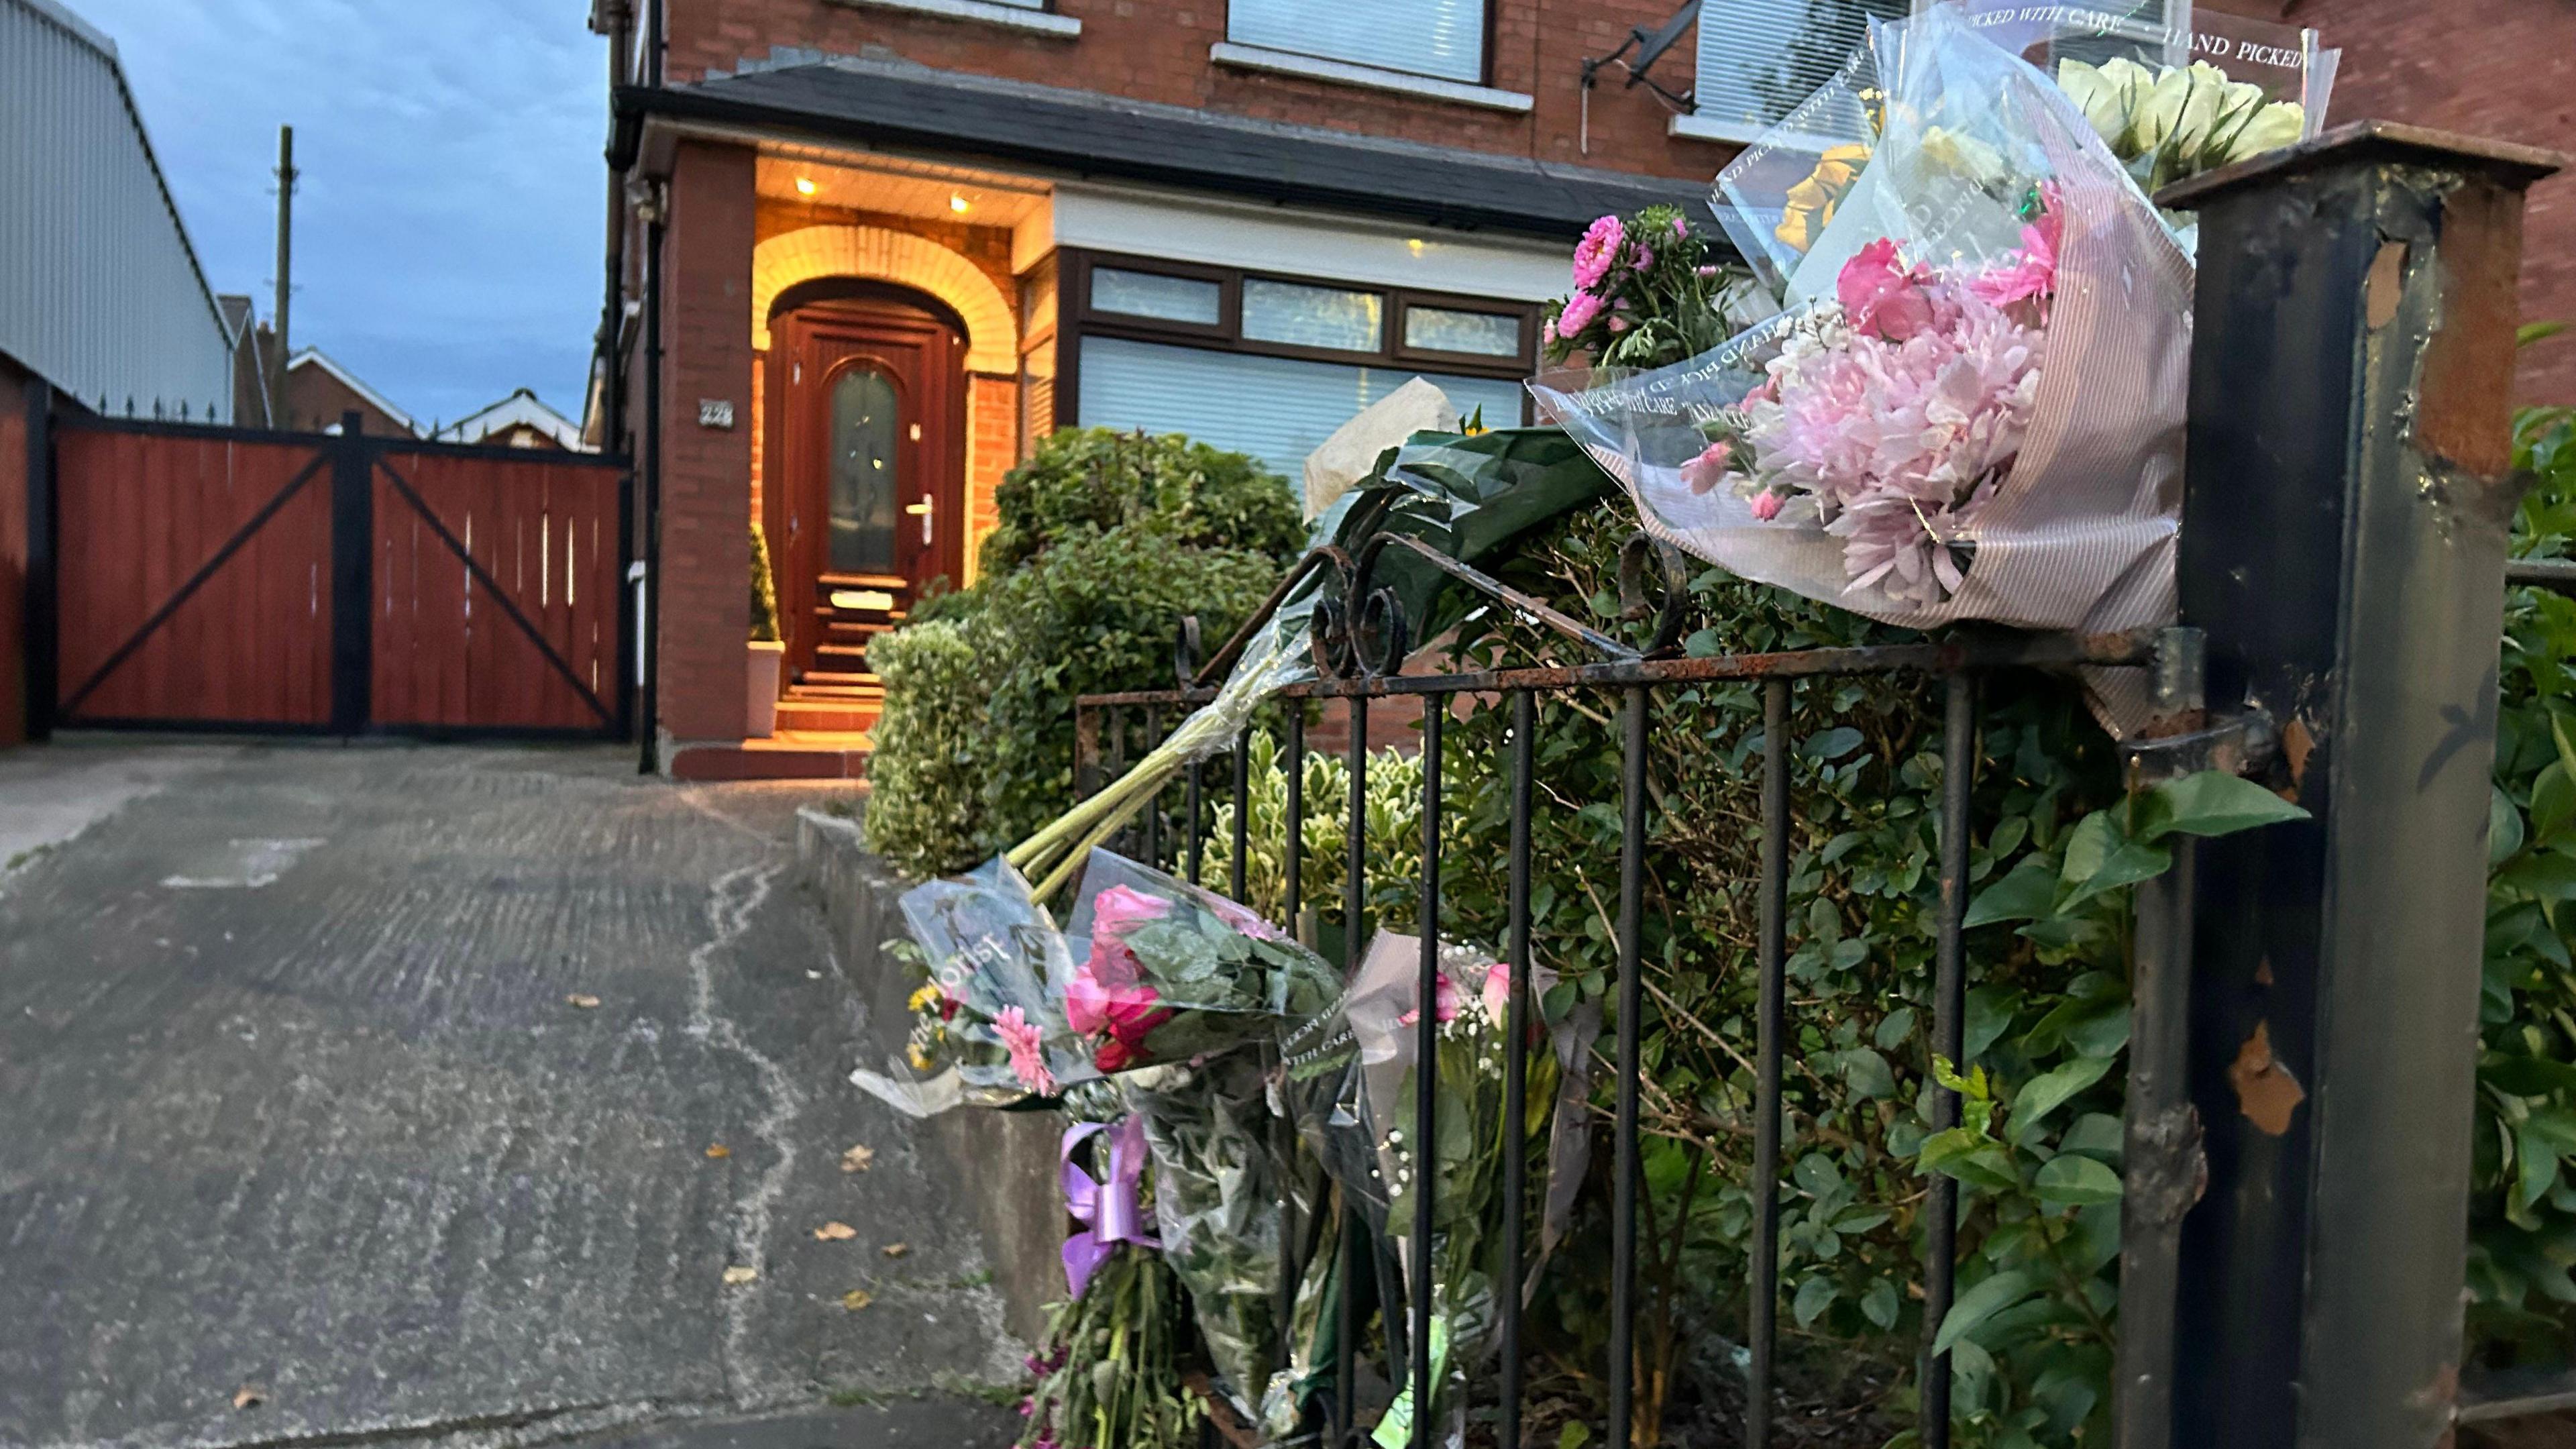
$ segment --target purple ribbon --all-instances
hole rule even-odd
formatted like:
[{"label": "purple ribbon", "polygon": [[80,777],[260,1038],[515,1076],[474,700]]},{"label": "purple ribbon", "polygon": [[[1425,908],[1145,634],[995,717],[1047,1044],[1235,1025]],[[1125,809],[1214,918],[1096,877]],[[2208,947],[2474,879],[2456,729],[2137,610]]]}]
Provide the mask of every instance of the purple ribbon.
[{"label": "purple ribbon", "polygon": [[[1131,1115],[1112,1128],[1096,1123],[1075,1124],[1064,1132],[1060,1152],[1061,1179],[1069,1214],[1084,1226],[1067,1238],[1061,1251],[1070,1293],[1079,1299],[1092,1275],[1122,1241],[1157,1249],[1160,1243],[1145,1230],[1139,1198],[1139,1183],[1147,1153],[1141,1120]],[[1106,1161],[1108,1182],[1099,1182],[1072,1160],[1080,1143],[1103,1131],[1109,1132]]]}]

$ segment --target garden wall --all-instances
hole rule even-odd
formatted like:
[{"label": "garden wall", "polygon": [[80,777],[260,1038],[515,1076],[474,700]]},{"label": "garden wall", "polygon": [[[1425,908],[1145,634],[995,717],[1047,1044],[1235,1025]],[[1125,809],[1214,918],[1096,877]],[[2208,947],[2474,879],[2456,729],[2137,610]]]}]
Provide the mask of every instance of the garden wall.
[{"label": "garden wall", "polygon": [[[956,1232],[976,1235],[1005,1305],[1005,1323],[1013,1336],[1031,1345],[1044,1340],[1045,1306],[1065,1294],[1060,1252],[1067,1226],[1057,1179],[1057,1145],[1063,1119],[1055,1114],[959,1109],[906,1127],[913,1149],[959,1165],[973,1192],[954,1204]],[[797,847],[800,877],[825,909],[835,964],[857,993],[861,1009],[860,1065],[885,1072],[888,1057],[900,1056],[911,1022],[906,1000],[916,983],[910,973],[878,950],[881,942],[903,934],[896,901],[905,886],[885,863],[864,851],[858,820],[808,809],[798,812]]]}]

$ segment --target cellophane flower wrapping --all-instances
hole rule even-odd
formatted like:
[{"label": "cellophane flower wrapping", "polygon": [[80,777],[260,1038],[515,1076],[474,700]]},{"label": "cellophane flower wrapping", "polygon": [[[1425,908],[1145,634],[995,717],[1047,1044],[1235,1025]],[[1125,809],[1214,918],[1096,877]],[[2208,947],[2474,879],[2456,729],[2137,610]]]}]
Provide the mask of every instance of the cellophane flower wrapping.
[{"label": "cellophane flower wrapping", "polygon": [[1196,1321],[1214,1371],[1214,1388],[1233,1406],[1240,1422],[1251,1423],[1267,1387],[1278,1353],[1282,1203],[1295,1193],[1294,1172],[1285,1155],[1289,1146],[1268,1108],[1263,1052],[1240,1049],[1191,1065],[1144,1070],[1121,1077],[1129,1110],[1142,1122],[1153,1168],[1155,1222],[1163,1256],[1192,1299]]},{"label": "cellophane flower wrapping", "polygon": [[[1437,1041],[1433,1143],[1427,1153],[1415,1138],[1421,938],[1380,931],[1335,1009],[1305,1024],[1284,1041],[1284,1102],[1302,1137],[1365,1221],[1394,1244],[1399,1262],[1398,1291],[1409,1295],[1414,1256],[1425,1249],[1415,1238],[1416,1192],[1431,1182],[1433,1414],[1443,1443],[1463,1443],[1466,1376],[1495,1351],[1501,1292],[1512,1291],[1502,1249],[1500,1189],[1508,1136],[1504,1116],[1509,969],[1474,948],[1442,943],[1434,1013]],[[1536,1003],[1555,978],[1533,967],[1527,1077],[1528,1139],[1543,1138],[1560,1062],[1545,1047]],[[1394,1449],[1407,1445],[1417,1395],[1407,1385],[1378,1426],[1376,1441]],[[1409,1301],[1396,1309],[1411,1323]]]},{"label": "cellophane flower wrapping", "polygon": [[1274,1041],[1284,1024],[1302,1020],[1327,1006],[1340,986],[1337,973],[1318,956],[1244,905],[1103,849],[1095,849],[1087,860],[1067,932],[1067,951],[1055,999],[1073,1051],[1084,1056],[1093,1072],[1109,1074],[1152,1065],[1184,1063],[1256,1041]]},{"label": "cellophane flower wrapping", "polygon": [[[1855,188],[1867,201],[1835,210],[1788,277],[1788,310],[1703,356],[1649,373],[1556,375],[1532,383],[1540,404],[1634,495],[1648,531],[1733,573],[1906,627],[1979,620],[2035,629],[2129,630],[2172,619],[2193,267],[2142,191],[2065,93],[2035,67],[1981,36],[1953,6],[1873,29],[1883,129]],[[2097,709],[2116,726],[2145,712],[2141,686],[2097,685]]]},{"label": "cellophane flower wrapping", "polygon": [[1032,899],[1029,884],[998,857],[959,877],[931,881],[905,892],[897,902],[911,938],[926,959],[933,1009],[944,1019],[948,1050],[969,1102],[995,1106],[1028,1094],[1047,1095],[1100,1075],[1063,1018],[1057,990],[1074,972],[1068,943],[1049,913]]}]

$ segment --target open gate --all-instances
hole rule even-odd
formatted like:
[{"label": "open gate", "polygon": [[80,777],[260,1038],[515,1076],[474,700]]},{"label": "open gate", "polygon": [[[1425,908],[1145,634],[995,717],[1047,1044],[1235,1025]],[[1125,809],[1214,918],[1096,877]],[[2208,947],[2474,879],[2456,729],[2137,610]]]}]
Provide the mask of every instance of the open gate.
[{"label": "open gate", "polygon": [[362,734],[624,737],[630,720],[626,571],[632,486],[623,460],[586,454],[450,445],[358,434],[353,417],[335,437],[111,419],[55,420],[50,519],[55,654],[52,723],[74,727]]}]

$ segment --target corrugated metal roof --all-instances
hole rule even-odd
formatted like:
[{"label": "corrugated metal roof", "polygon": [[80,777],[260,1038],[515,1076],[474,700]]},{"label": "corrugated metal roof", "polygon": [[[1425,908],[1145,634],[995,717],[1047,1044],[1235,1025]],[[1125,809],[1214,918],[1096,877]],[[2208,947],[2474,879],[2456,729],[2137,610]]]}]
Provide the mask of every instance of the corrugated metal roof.
[{"label": "corrugated metal roof", "polygon": [[230,420],[232,335],[174,204],[111,41],[55,0],[0,0],[0,196],[10,200],[0,207],[0,351],[89,404],[122,413],[129,398],[137,410]]}]

